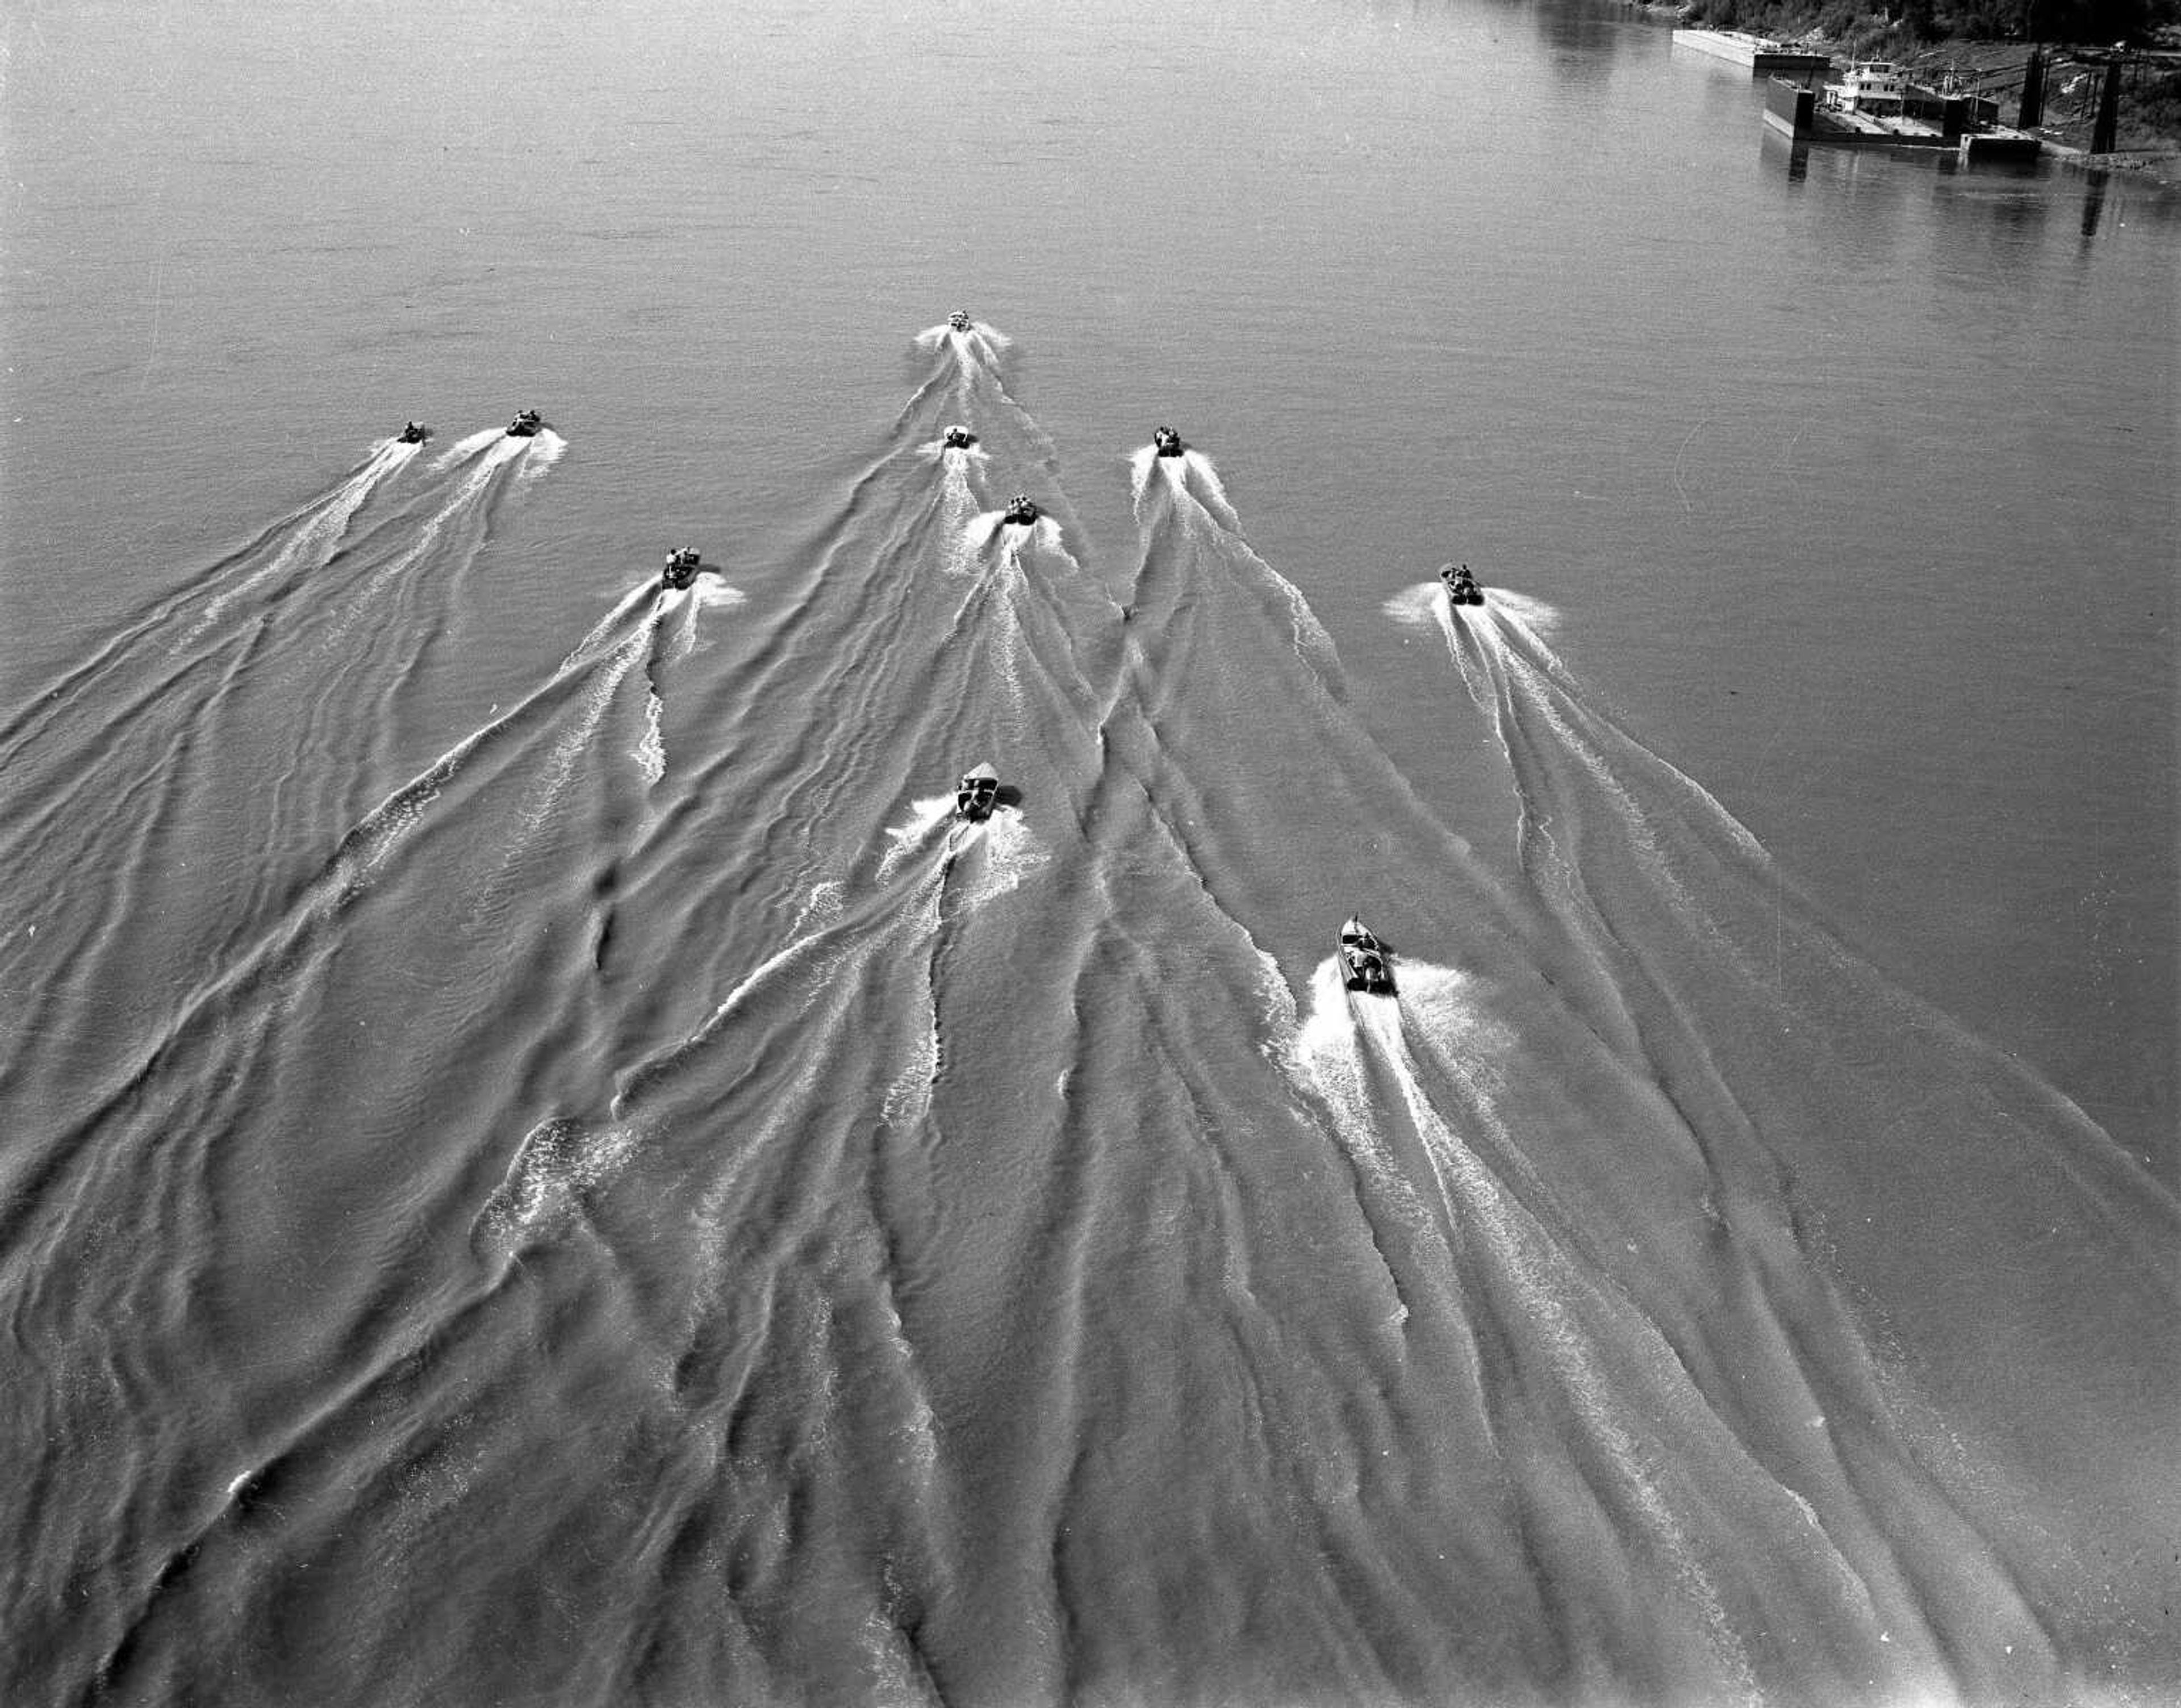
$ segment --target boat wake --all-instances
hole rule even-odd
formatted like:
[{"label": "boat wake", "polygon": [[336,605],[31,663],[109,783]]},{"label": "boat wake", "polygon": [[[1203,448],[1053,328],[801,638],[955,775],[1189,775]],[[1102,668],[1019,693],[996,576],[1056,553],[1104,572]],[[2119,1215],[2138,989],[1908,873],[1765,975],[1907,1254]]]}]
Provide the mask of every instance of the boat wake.
[{"label": "boat wake", "polygon": [[[3,724],[0,978],[19,1023],[0,1062],[0,1307],[26,1377],[0,1396],[9,1438],[40,1443],[37,1476],[3,1486],[10,1700],[333,1700],[665,1701],[2093,1701],[2101,1679],[2160,1673],[2158,1590],[2108,1569],[2178,1530],[2166,1349],[2181,1210],[2057,1093],[1861,961],[1722,802],[1638,740],[1550,647],[1552,609],[1504,587],[1455,607],[1435,583],[1395,593],[1386,615],[1442,634],[1458,693],[1441,708],[1489,778],[1474,802],[1432,800],[1380,744],[1301,586],[1257,553],[1208,459],[1130,454],[1135,563],[1117,606],[1043,429],[1008,388],[1008,340],[974,322],[919,334],[908,403],[857,466],[822,489],[763,584],[607,590],[480,719],[444,672],[559,437],[477,433],[438,453],[386,445],[143,609]],[[1483,858],[1455,826],[1506,813],[1512,851]],[[342,1609],[343,1643],[323,1654],[302,1598]],[[1385,932],[1354,965],[1336,950],[1344,916]],[[449,1594],[460,1562],[487,1562],[489,1595]]]}]

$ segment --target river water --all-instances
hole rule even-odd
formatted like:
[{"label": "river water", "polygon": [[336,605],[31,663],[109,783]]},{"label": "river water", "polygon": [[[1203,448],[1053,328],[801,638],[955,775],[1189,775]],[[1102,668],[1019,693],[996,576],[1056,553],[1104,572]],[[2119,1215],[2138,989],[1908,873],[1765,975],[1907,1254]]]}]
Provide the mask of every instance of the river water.
[{"label": "river water", "polygon": [[[1587,2],[871,7],[517,6],[19,6],[6,19],[4,556],[0,1271],[7,1325],[3,1698],[13,1704],[2157,1703],[2181,1690],[2176,1367],[2176,205],[2139,182],[1796,151],[1763,135],[1747,76]],[[1344,990],[1333,934],[1356,912],[1390,945],[1395,995]],[[949,815],[956,775],[989,759],[1007,786],[982,825]],[[686,592],[656,575],[684,540],[710,567]],[[1433,569],[1472,568],[1485,602],[1449,607]]]}]

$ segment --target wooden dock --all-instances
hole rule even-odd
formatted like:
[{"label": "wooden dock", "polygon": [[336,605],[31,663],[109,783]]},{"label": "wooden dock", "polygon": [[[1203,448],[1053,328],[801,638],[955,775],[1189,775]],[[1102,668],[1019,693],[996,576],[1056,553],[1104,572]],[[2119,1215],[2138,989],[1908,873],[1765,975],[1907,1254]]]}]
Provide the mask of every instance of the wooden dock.
[{"label": "wooden dock", "polygon": [[1830,58],[1824,52],[1795,47],[1776,41],[1740,31],[1676,28],[1672,32],[1673,44],[1748,67],[1753,75],[1823,74],[1830,69]]}]

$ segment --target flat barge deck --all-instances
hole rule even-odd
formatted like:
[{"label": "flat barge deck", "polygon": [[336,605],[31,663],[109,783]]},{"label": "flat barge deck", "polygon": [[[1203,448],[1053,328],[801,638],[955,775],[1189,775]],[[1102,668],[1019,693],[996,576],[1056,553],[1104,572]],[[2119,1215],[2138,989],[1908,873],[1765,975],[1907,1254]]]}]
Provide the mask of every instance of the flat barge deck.
[{"label": "flat barge deck", "polygon": [[1764,121],[1767,127],[1796,141],[1847,148],[1869,147],[1943,150],[1957,153],[1963,163],[2036,160],[2041,149],[2040,140],[2031,133],[1999,125],[1972,129],[1961,121],[1959,102],[1936,124],[1912,114],[1864,112],[1825,105],[1816,91],[1776,78],[1768,85]]},{"label": "flat barge deck", "polygon": [[1824,52],[1795,47],[1777,41],[1741,31],[1676,28],[1672,32],[1673,44],[1748,67],[1753,75],[1820,74],[1830,69],[1830,58]]}]

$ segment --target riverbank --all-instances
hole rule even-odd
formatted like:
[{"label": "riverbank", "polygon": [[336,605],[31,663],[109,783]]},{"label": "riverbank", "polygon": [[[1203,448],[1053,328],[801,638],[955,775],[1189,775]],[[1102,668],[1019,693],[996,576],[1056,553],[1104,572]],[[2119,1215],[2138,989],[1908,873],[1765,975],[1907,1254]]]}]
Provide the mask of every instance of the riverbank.
[{"label": "riverbank", "polygon": [[[1807,0],[1693,0],[1693,3],[1667,5],[1634,0],[1629,9],[1661,23],[1760,36],[1790,48],[1825,53],[1840,71],[1858,60],[1886,60],[1904,67],[1914,80],[1977,89],[2001,101],[2002,119],[2014,118],[2024,74],[2036,43],[1956,36],[1930,37],[1879,14],[1858,14],[1841,0],[1814,6]],[[2046,44],[2046,101],[2037,133],[2057,157],[2087,168],[2135,171],[2167,186],[2181,187],[2181,26],[2163,28],[2154,55],[2131,62],[2122,81],[2117,136],[2111,150],[2094,155],[2090,151],[2101,63],[2073,58],[2067,47]]]}]

